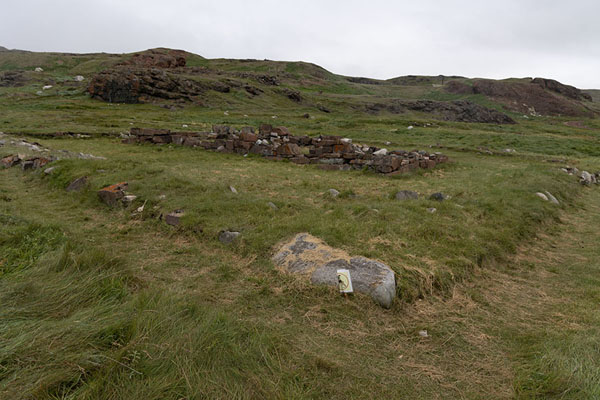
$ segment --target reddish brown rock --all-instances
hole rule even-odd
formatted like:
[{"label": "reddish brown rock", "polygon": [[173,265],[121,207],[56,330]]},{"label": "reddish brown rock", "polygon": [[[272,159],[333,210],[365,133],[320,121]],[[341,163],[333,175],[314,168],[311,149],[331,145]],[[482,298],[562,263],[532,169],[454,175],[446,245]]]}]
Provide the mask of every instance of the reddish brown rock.
[{"label": "reddish brown rock", "polygon": [[273,128],[272,127],[272,132],[275,133],[276,133],[281,136],[286,136],[290,135],[290,134],[289,130],[285,127],[281,126]]},{"label": "reddish brown rock", "polygon": [[10,155],[1,159],[0,162],[4,168],[9,168],[20,163],[22,161],[21,160],[18,155]]},{"label": "reddish brown rock", "polygon": [[115,184],[104,188],[98,191],[98,195],[103,202],[108,205],[112,207],[116,206],[119,202],[119,201],[125,197],[125,191],[129,185],[126,181],[121,183]]}]

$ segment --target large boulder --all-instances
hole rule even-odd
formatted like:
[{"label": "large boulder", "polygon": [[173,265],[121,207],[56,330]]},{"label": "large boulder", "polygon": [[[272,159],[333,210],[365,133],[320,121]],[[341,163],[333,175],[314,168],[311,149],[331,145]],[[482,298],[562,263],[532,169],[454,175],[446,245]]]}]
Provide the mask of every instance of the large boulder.
[{"label": "large boulder", "polygon": [[309,279],[311,283],[337,287],[337,269],[349,269],[354,290],[371,296],[375,302],[385,308],[390,308],[396,295],[396,288],[395,275],[391,268],[378,261],[362,257],[352,257],[345,252],[328,246],[321,240],[307,233],[301,233],[294,237],[291,241],[280,246],[272,259],[275,265],[284,272],[304,276]]}]

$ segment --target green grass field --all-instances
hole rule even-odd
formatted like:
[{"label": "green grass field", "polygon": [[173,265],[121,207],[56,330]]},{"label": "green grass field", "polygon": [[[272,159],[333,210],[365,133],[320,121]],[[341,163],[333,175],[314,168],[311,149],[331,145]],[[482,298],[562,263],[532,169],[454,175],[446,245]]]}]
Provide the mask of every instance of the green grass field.
[{"label": "green grass field", "polygon": [[[424,114],[366,114],[347,107],[365,96],[423,97],[432,89],[414,86],[376,89],[346,81],[311,64],[281,63],[279,72],[322,81],[307,84],[303,95],[327,104],[332,113],[317,113],[314,108],[270,94],[256,100],[216,93],[210,107],[190,105],[172,111],[155,104],[117,105],[89,99],[80,85],[66,91],[60,84],[40,95],[34,94],[44,79],[16,88],[0,88],[1,155],[29,152],[10,141],[22,136],[60,154],[59,150],[103,156],[106,160],[67,158],[54,162],[53,174],[13,168],[0,171],[0,399],[222,399],[388,398],[411,399],[600,399],[599,320],[596,304],[600,298],[598,232],[600,187],[584,187],[559,169],[569,165],[594,172],[600,169],[600,123],[595,119],[582,119],[583,128],[566,125],[567,117],[520,118],[517,125],[502,126],[438,121]],[[214,123],[255,126],[265,122],[285,125],[295,134],[336,134],[379,147],[441,151],[452,160],[434,169],[392,177],[362,171],[332,172],[305,166],[183,147],[121,144],[118,134],[133,126],[205,131]],[[308,232],[349,253],[378,259],[397,272],[397,300],[391,310],[381,309],[366,296],[340,297],[334,289],[319,287],[277,271],[270,260],[276,245],[300,232]],[[111,61],[112,56],[57,56],[33,54],[0,59],[0,70],[44,66],[45,79],[67,79],[76,72],[89,75]],[[99,201],[96,190],[123,180],[138,198],[129,208],[110,208]],[[247,63],[194,58],[194,65],[228,70],[273,71],[271,62]],[[159,216],[179,208],[187,212],[179,228],[168,226]],[[242,239],[230,247],[216,238],[223,228],[242,231]],[[418,201],[400,202],[392,198],[397,190],[415,190],[424,196]],[[69,193],[64,189],[73,179],[88,175],[90,184],[81,192]],[[92,134],[90,138],[50,137],[56,131]],[[534,193],[548,191],[558,198],[560,205],[542,201]],[[429,194],[442,191],[452,197],[441,203],[426,199]],[[333,199],[325,193],[333,187],[343,194]],[[131,215],[143,203],[144,213]]]}]

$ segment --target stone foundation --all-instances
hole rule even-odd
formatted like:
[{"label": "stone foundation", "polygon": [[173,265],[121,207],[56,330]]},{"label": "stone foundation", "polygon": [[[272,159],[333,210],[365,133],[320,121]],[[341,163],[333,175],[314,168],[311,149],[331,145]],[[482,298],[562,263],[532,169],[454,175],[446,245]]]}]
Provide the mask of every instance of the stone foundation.
[{"label": "stone foundation", "polygon": [[130,137],[122,141],[126,143],[134,143],[173,144],[187,146],[228,153],[247,154],[256,154],[274,160],[288,159],[295,164],[315,164],[327,170],[371,169],[384,174],[408,172],[419,168],[428,169],[448,160],[447,156],[440,153],[430,153],[415,150],[411,151],[397,150],[390,151],[376,147],[353,144],[351,139],[335,136],[322,136],[316,137],[292,135],[287,128],[261,124],[257,133],[253,127],[247,126],[238,130],[226,125],[213,125],[212,132],[174,132],[162,129],[131,128]]}]

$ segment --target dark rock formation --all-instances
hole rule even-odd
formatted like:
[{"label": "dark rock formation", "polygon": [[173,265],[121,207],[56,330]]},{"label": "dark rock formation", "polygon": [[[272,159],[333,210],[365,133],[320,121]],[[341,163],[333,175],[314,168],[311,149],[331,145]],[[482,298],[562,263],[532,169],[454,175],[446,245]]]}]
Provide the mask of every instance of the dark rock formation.
[{"label": "dark rock formation", "polygon": [[184,67],[186,64],[186,52],[179,50],[170,50],[153,49],[134,54],[130,59],[122,63],[122,65],[150,68],[171,68]]},{"label": "dark rock formation", "polygon": [[0,74],[0,87],[19,87],[24,86],[27,80],[23,72],[21,71],[7,71]]},{"label": "dark rock formation", "polygon": [[373,113],[377,113],[381,111],[386,111],[399,114],[408,111],[413,111],[431,114],[436,118],[447,121],[483,123],[506,124],[513,124],[516,122],[507,115],[496,110],[485,107],[465,100],[461,100],[450,102],[446,102],[427,100],[417,100],[415,101],[396,101],[389,103],[381,103],[369,104],[365,106],[367,112]]},{"label": "dark rock formation", "polygon": [[[88,91],[92,97],[115,103],[139,103],[151,98],[192,100],[192,97],[200,95],[207,89],[211,88],[192,80],[186,79],[156,68],[149,69],[139,68],[118,67],[101,72],[93,77],[88,87]],[[226,90],[222,85],[214,85],[220,91]]]},{"label": "dark rock formation", "polygon": [[508,109],[521,113],[534,115],[571,116],[577,117],[582,116],[593,116],[593,112],[585,108],[578,100],[583,99],[589,100],[590,96],[573,87],[567,86],[551,80],[537,78],[530,82],[498,81],[481,79],[474,81],[472,86],[459,82],[451,81],[446,85],[445,90],[451,93],[462,94],[482,94],[502,104]]},{"label": "dark rock formation", "polygon": [[532,83],[536,84],[547,90],[555,92],[572,99],[580,101],[592,101],[592,97],[588,94],[583,92],[579,89],[572,86],[563,84],[555,80],[542,78],[536,78],[532,80]]}]

